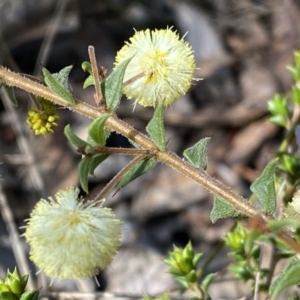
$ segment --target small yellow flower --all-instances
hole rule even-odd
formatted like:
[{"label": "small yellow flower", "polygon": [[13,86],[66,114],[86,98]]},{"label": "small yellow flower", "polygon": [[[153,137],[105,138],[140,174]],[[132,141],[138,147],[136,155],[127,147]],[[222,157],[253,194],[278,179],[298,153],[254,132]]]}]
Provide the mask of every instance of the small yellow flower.
[{"label": "small yellow flower", "polygon": [[[150,106],[154,107],[158,104],[168,105],[186,93],[192,83],[193,75],[196,65],[192,50],[188,43],[178,37],[177,33],[169,29],[152,31],[148,30],[136,32],[135,34],[117,54],[115,64],[116,68],[124,61],[132,57],[132,58],[125,72],[124,81],[125,85],[123,89],[124,94],[130,99],[134,99],[143,106]],[[126,83],[130,79],[130,83]]]},{"label": "small yellow flower", "polygon": [[41,112],[34,108],[29,111],[28,114],[27,122],[30,128],[30,129],[34,131],[36,135],[53,133],[53,129],[57,126],[57,121],[59,117],[57,113],[56,108],[52,103],[46,100],[39,98],[39,101],[41,105],[42,110]]},{"label": "small yellow flower", "polygon": [[71,188],[57,192],[55,196],[56,202],[51,196],[48,201],[42,198],[36,205],[27,221],[26,230],[24,235],[31,248],[30,253],[31,260],[47,275],[54,278],[84,278],[96,275],[99,271],[107,266],[111,261],[121,243],[120,239],[121,221],[117,219],[111,209],[102,207],[103,200],[97,201],[88,201],[84,203],[84,198],[78,198],[79,192],[79,188]]}]

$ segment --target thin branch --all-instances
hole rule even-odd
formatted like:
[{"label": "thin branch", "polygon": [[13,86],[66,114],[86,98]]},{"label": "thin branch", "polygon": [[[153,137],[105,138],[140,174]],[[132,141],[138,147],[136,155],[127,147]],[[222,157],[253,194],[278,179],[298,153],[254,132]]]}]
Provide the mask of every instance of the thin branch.
[{"label": "thin branch", "polygon": [[104,111],[105,109],[105,107],[103,101],[104,101],[101,90],[101,82],[98,69],[97,62],[95,54],[95,49],[93,46],[89,46],[88,49],[89,57],[91,62],[91,66],[94,79],[96,94],[96,102],[99,106],[100,109]]},{"label": "thin branch", "polygon": [[107,184],[95,198],[95,201],[98,200],[105,198],[112,188],[116,186],[116,184],[120,181],[127,171],[129,171],[133,166],[147,157],[146,155],[139,155],[131,161],[122,169],[113,177],[111,181]]}]

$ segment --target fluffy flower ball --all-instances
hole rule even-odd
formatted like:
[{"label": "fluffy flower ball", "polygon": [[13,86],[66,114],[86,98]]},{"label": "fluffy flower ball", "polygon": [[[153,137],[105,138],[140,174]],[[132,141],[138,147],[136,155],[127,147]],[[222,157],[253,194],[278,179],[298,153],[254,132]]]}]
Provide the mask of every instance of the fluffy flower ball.
[{"label": "fluffy flower ball", "polygon": [[105,208],[101,206],[103,200],[97,202],[93,201],[84,202],[84,198],[78,198],[79,193],[79,189],[75,188],[59,191],[55,196],[56,200],[50,197],[49,200],[41,199],[36,205],[27,221],[26,230],[24,235],[30,246],[30,258],[44,273],[50,277],[57,278],[84,278],[93,276],[110,263],[120,244],[121,221],[117,219],[114,214],[109,208]]},{"label": "fluffy flower ball", "polygon": [[188,43],[179,38],[178,34],[170,29],[150,31],[150,30],[136,32],[135,34],[117,54],[116,58],[115,67],[117,67],[124,61],[132,57],[132,58],[125,72],[123,93],[130,99],[134,99],[143,106],[150,106],[154,107],[158,104],[168,105],[186,93],[190,86],[193,79],[193,75],[196,65],[192,50]]}]

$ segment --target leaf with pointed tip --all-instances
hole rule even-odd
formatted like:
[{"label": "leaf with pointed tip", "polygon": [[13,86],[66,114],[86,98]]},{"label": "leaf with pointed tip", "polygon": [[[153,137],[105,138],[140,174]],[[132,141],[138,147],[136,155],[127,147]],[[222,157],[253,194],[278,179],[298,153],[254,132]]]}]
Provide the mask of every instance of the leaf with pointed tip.
[{"label": "leaf with pointed tip", "polygon": [[271,299],[278,299],[278,295],[284,290],[294,285],[298,285],[300,282],[300,262],[298,258],[296,257],[292,257],[288,262],[284,268],[276,279],[271,285],[270,289]]},{"label": "leaf with pointed tip", "polygon": [[64,134],[68,140],[71,144],[78,148],[88,146],[89,144],[81,139],[76,135],[74,133],[71,128],[69,124],[64,128]]},{"label": "leaf with pointed tip", "polygon": [[18,103],[15,97],[14,91],[12,86],[10,86],[4,85],[4,89],[5,89],[10,100],[15,107],[19,106],[18,105]]},{"label": "leaf with pointed tip", "polygon": [[250,187],[250,189],[256,196],[263,209],[263,211],[269,214],[273,214],[275,212],[276,206],[276,194],[274,181],[275,171],[277,164],[278,160],[277,158],[272,160],[267,164],[267,165],[260,176],[254,181]]},{"label": "leaf with pointed tip", "polygon": [[43,67],[42,70],[44,78],[45,83],[50,89],[69,103],[74,105],[75,101],[73,96],[70,92],[68,88],[68,76],[72,66],[70,66],[63,69],[58,73],[51,74],[47,69]]},{"label": "leaf with pointed tip", "polygon": [[206,169],[207,165],[207,147],[209,142],[211,138],[207,137],[202,139],[193,146],[187,149],[183,152],[183,156],[196,168],[199,168]]},{"label": "leaf with pointed tip", "polygon": [[146,159],[135,164],[132,168],[127,171],[119,182],[118,185],[118,187],[122,188],[124,187],[135,179],[139,177],[151,169],[156,165],[156,160],[153,158],[148,158],[150,159]]},{"label": "leaf with pointed tip", "polygon": [[237,217],[240,213],[233,208],[232,205],[222,198],[218,196],[215,196],[214,201],[213,208],[211,212],[210,216],[212,223],[215,223],[218,219],[232,217]]},{"label": "leaf with pointed tip", "polygon": [[95,84],[94,79],[95,78],[91,75],[89,75],[85,80],[83,84],[83,87],[84,89],[90,86]]},{"label": "leaf with pointed tip", "polygon": [[70,72],[73,67],[74,66],[70,65],[62,69],[57,73],[52,73],[52,75],[58,82],[59,83],[67,90],[69,90],[69,76]]},{"label": "leaf with pointed tip", "polygon": [[83,190],[87,193],[88,193],[88,175],[94,175],[94,171],[98,165],[99,165],[109,156],[107,155],[106,155],[101,154],[90,157],[86,157],[80,162],[79,167],[79,176],[81,185]]},{"label": "leaf with pointed tip", "polygon": [[93,121],[88,130],[89,135],[93,140],[96,144],[103,146],[105,145],[107,135],[105,129],[105,123],[109,116],[109,114],[104,114],[102,115]]},{"label": "leaf with pointed tip", "polygon": [[146,127],[146,130],[149,135],[154,142],[159,148],[160,150],[164,151],[166,148],[166,143],[164,125],[163,118],[164,112],[164,108],[165,108],[163,104],[159,104],[156,108],[154,112],[154,114],[152,118]]},{"label": "leaf with pointed tip", "polygon": [[211,273],[207,275],[206,275],[204,279],[202,280],[201,285],[201,289],[205,292],[203,293],[207,294],[208,289],[210,285],[212,282],[212,281],[216,275],[216,273]]},{"label": "leaf with pointed tip", "polygon": [[114,111],[118,108],[122,95],[123,80],[126,69],[128,65],[131,60],[131,58],[129,58],[119,65],[118,68],[113,71],[101,84],[101,89],[104,100],[105,99],[107,107],[109,110]]}]

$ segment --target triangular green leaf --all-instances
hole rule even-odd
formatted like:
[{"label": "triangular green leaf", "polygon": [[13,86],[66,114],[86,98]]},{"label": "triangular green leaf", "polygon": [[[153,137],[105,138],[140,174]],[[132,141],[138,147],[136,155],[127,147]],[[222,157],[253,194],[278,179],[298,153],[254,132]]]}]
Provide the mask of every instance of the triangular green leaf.
[{"label": "triangular green leaf", "polygon": [[96,144],[103,146],[105,145],[107,135],[105,129],[105,123],[109,116],[109,114],[104,114],[102,115],[93,121],[89,128],[88,132],[90,137],[91,137]]},{"label": "triangular green leaf", "polygon": [[73,67],[74,66],[70,65],[62,69],[57,73],[52,73],[52,75],[65,89],[69,91],[69,76],[70,72]]},{"label": "triangular green leaf", "polygon": [[45,84],[54,92],[68,102],[68,103],[72,104],[76,103],[71,93],[69,92],[68,87],[68,75],[70,71],[71,66],[70,66],[63,69],[58,73],[51,74],[47,69],[43,67],[42,70],[44,78]]},{"label": "triangular green leaf", "polygon": [[164,151],[166,148],[166,143],[164,125],[163,118],[164,112],[164,108],[165,108],[163,104],[159,104],[156,108],[154,112],[154,114],[152,118],[148,124],[146,128],[146,130],[149,135],[154,142],[159,148],[160,150]]},{"label": "triangular green leaf", "polygon": [[[4,85],[4,89],[5,89],[10,100],[15,107],[19,106],[18,105],[18,103],[15,97],[14,91],[12,86],[10,86]],[[0,84],[1,86],[1,82]]]},{"label": "triangular green leaf", "polygon": [[90,157],[86,157],[80,162],[79,167],[79,177],[82,188],[87,194],[88,192],[88,175],[93,175],[96,168],[101,163],[109,156],[107,155],[106,155],[101,154]]},{"label": "triangular green leaf", "polygon": [[285,289],[294,285],[298,285],[300,282],[300,262],[298,258],[296,257],[292,257],[288,262],[277,278],[271,285],[270,289],[271,299],[277,299],[278,295]]},{"label": "triangular green leaf", "polygon": [[267,165],[260,176],[254,181],[250,187],[251,190],[256,196],[263,209],[263,211],[267,213],[272,214],[275,212],[276,206],[276,197],[275,186],[274,181],[275,171],[277,164],[278,159],[272,159]]},{"label": "triangular green leaf", "polygon": [[70,126],[71,125],[67,125],[64,129],[64,133],[69,142],[76,147],[79,147],[77,148],[88,146],[88,143],[84,141],[74,134]]},{"label": "triangular green leaf", "polygon": [[146,159],[137,163],[128,171],[127,171],[118,184],[118,187],[122,188],[124,187],[135,179],[142,175],[155,166],[156,162],[157,161],[153,158],[148,158],[150,159]]},{"label": "triangular green leaf", "polygon": [[233,208],[232,205],[222,198],[218,196],[215,196],[214,201],[213,207],[211,212],[210,216],[212,223],[215,223],[218,219],[232,217],[237,217],[240,213]]},{"label": "triangular green leaf", "polygon": [[199,168],[206,169],[207,165],[207,147],[209,142],[211,138],[207,137],[202,139],[193,146],[187,149],[183,152],[183,156],[196,168]]},{"label": "triangular green leaf", "polygon": [[102,94],[106,102],[107,108],[111,110],[111,111],[115,111],[118,108],[122,95],[123,80],[126,69],[131,59],[131,58],[126,60],[118,66],[118,68],[111,73],[101,84],[101,88]]}]

